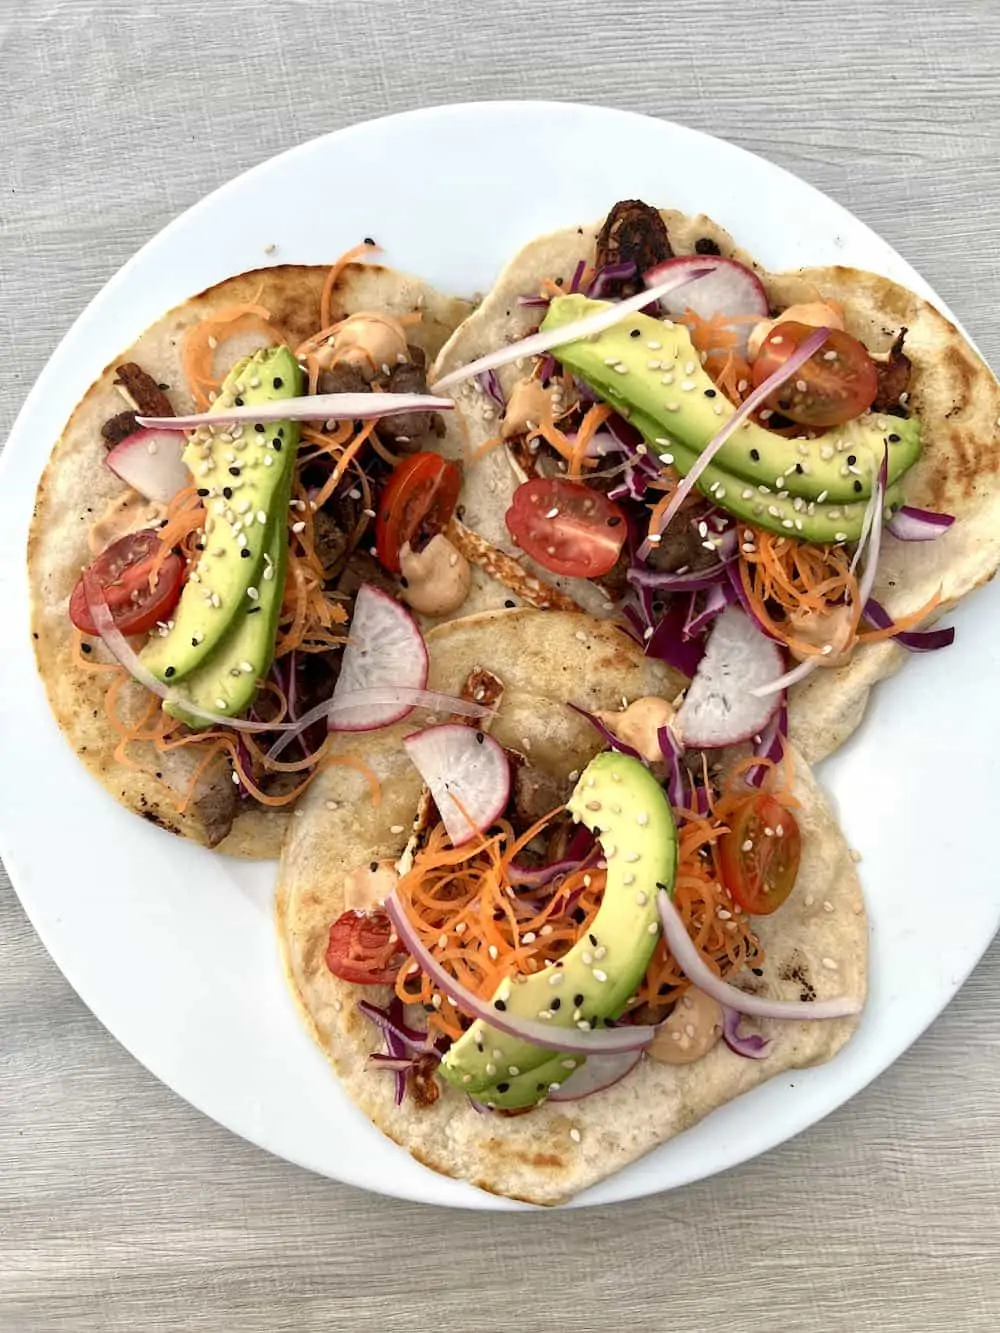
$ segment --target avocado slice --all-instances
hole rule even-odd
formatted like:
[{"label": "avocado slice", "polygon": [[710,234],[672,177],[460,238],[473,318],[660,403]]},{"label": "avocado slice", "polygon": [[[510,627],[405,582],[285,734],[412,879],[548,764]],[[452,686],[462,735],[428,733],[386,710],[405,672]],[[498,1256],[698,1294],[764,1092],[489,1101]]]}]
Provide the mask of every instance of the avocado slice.
[{"label": "avocado slice", "polygon": [[[707,497],[739,519],[752,525],[809,542],[833,544],[859,540],[868,501],[843,504],[807,500],[786,488],[775,493],[773,487],[755,486],[746,479],[734,476],[712,461],[700,475],[696,484]],[[675,441],[665,442],[658,434],[658,425],[634,410],[628,419],[643,435],[657,455],[667,454],[682,475],[686,475],[698,456]],[[887,521],[903,502],[899,484],[889,488],[885,495],[884,516]]]},{"label": "avocado slice", "polygon": [[[635,313],[594,337],[553,348],[553,356],[632,422],[637,414],[655,426],[652,438],[668,438],[696,458],[736,410],[704,370],[685,326]],[[889,457],[888,484],[894,484],[915,462],[921,451],[920,421],[867,413],[812,440],[785,439],[750,421],[741,426],[714,457],[715,466],[755,486],[763,485],[813,502],[856,503],[868,500],[886,449]],[[553,329],[607,307],[608,303],[571,295],[552,300],[541,329]]]},{"label": "avocado slice", "polygon": [[[175,689],[176,694],[203,710],[237,716],[245,712],[256,696],[259,683],[266,675],[272,663],[278,622],[284,590],[288,547],[287,525],[284,515],[279,515],[268,531],[259,590],[259,601],[241,617],[205,664],[184,678]],[[164,704],[164,711],[196,730],[211,725],[203,719],[187,713],[180,702]]]},{"label": "avocado slice", "polygon": [[[677,859],[676,831],[670,805],[655,778],[640,761],[614,751],[599,754],[585,769],[567,805],[571,814],[599,837],[607,864],[607,881],[601,905],[587,935],[560,960],[531,976],[503,981],[491,1003],[514,1016],[551,1023],[553,1027],[598,1027],[619,1016],[643,977],[660,932],[655,896],[659,887],[673,888]],[[477,1096],[488,1091],[487,1103],[515,1106],[532,1105],[544,1097],[537,1085],[565,1081],[584,1058],[558,1052],[509,1036],[477,1020],[444,1055],[439,1072],[458,1089]]]},{"label": "avocado slice", "polygon": [[[287,420],[269,424],[257,423],[199,428],[185,447],[184,458],[204,500],[207,514],[202,555],[190,575],[172,618],[172,627],[164,634],[153,634],[140,655],[143,664],[161,680],[175,684],[204,666],[241,616],[258,603],[269,526],[286,520],[289,488],[300,432],[298,424]],[[252,405],[298,396],[303,375],[290,349],[283,346],[260,350],[237,364],[227,376],[213,410],[236,403]]]}]

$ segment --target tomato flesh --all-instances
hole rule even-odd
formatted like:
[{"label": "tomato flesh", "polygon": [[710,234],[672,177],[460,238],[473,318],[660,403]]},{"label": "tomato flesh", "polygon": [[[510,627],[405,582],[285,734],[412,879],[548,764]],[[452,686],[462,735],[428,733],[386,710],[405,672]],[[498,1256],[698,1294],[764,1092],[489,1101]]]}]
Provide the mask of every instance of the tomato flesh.
[{"label": "tomato flesh", "polygon": [[738,905],[752,915],[768,915],[782,905],[789,895],[797,877],[801,856],[801,834],[795,816],[771,796],[765,793],[749,799],[734,818],[731,828],[719,841],[720,870],[723,882]]},{"label": "tomato flesh", "polygon": [[[92,563],[88,571],[96,578],[102,589],[116,628],[125,636],[145,633],[167,618],[179,600],[184,582],[185,561],[173,551],[168,554],[161,565],[151,589],[150,582],[152,563],[163,547],[154,529],[144,529],[124,536],[109,545]],[[90,611],[82,575],[70,596],[69,615],[72,622],[83,634],[96,635],[97,629]]]},{"label": "tomato flesh", "polygon": [[331,925],[325,958],[328,969],[337,977],[356,984],[387,985],[393,983],[405,956],[405,952],[394,935],[390,921],[385,912],[378,910],[366,913],[347,910]]},{"label": "tomato flesh", "polygon": [[628,526],[624,512],[604,494],[581,483],[562,478],[539,477],[528,481],[518,487],[505,516],[506,525],[515,543],[540,565],[553,572],[573,577],[592,578],[608,573],[616,563],[627,536]]},{"label": "tomato flesh", "polygon": [[457,463],[425,450],[406,458],[396,466],[383,491],[376,521],[375,541],[377,557],[384,568],[393,573],[400,573],[400,549],[407,543],[416,549],[445,528],[454,513],[462,483],[462,472]]},{"label": "tomato flesh", "polygon": [[[767,406],[800,425],[823,428],[839,425],[854,419],[870,407],[877,393],[878,381],[875,365],[863,344],[851,335],[839,330],[831,330],[822,348],[769,396]],[[776,325],[762,344],[753,365],[753,385],[758,387],[787,361],[788,357],[816,330],[807,325],[787,320]]]}]

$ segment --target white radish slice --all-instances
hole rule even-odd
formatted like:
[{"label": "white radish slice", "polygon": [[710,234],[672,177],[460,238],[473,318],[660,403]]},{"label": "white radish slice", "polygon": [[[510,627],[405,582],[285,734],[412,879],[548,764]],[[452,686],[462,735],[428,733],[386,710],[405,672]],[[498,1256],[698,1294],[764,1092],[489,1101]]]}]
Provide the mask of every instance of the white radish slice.
[{"label": "white radish slice", "polygon": [[565,1102],[577,1100],[610,1087],[619,1082],[637,1065],[643,1053],[640,1049],[608,1055],[596,1055],[587,1057],[586,1063],[579,1067],[558,1089],[549,1093],[547,1099],[551,1102]]},{"label": "white radish slice", "polygon": [[406,738],[402,744],[430,791],[453,844],[459,846],[468,841],[478,832],[488,828],[504,811],[510,792],[510,765],[501,745],[485,732],[458,723],[447,723],[425,729]]},{"label": "white radish slice", "polygon": [[685,697],[678,719],[679,731],[685,745],[700,748],[715,748],[739,743],[760,734],[780,704],[780,692],[761,697],[753,691],[779,677],[784,667],[777,644],[765,637],[740,607],[730,606],[718,617],[708,639],[705,653]]},{"label": "white radish slice", "polygon": [[211,426],[244,422],[264,423],[288,420],[306,421],[374,419],[418,411],[446,411],[454,409],[455,403],[451,399],[422,394],[390,393],[335,393],[299,397],[252,405],[220,407],[215,404],[210,412],[174,417],[137,417],[141,426],[169,431],[183,431],[207,425]]},{"label": "white radish slice", "polygon": [[[428,672],[428,654],[422,634],[410,613],[390,596],[369,584],[364,584],[358,592],[340,673],[330,704],[332,730],[355,732],[378,729],[405,717],[415,706],[396,690],[424,690]],[[346,708],[346,701],[356,694],[359,706]]]},{"label": "white radish slice", "polygon": [[[764,287],[752,270],[735,260],[723,257],[692,255],[666,260],[647,272],[643,278],[649,288],[675,274],[688,275],[709,265],[711,271],[694,286],[675,289],[659,299],[663,308],[670,316],[679,316],[688,308],[704,319],[710,320],[718,316],[755,316],[761,320],[769,318],[769,303]],[[732,331],[738,338],[737,350],[746,357],[748,337],[754,326],[751,322],[733,324]]]},{"label": "white radish slice", "polygon": [[123,481],[151,501],[166,504],[180,491],[191,484],[191,475],[181,456],[185,440],[175,432],[140,428],[114,446],[106,455],[105,462],[109,469]]}]

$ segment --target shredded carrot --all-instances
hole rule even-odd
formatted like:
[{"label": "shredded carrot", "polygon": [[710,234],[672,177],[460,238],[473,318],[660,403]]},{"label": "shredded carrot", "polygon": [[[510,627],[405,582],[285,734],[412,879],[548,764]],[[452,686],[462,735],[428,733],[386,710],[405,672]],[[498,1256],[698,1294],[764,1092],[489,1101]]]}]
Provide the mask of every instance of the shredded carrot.
[{"label": "shredded carrot", "polygon": [[474,449],[467,455],[470,462],[476,461],[483,457],[504,443],[502,436],[498,435],[486,440]]},{"label": "shredded carrot", "polygon": [[595,403],[589,408],[580,425],[575,443],[572,448],[568,471],[568,477],[578,479],[581,475],[582,466],[586,458],[587,448],[600,426],[604,424],[613,413],[613,409],[606,403]]},{"label": "shredded carrot", "polygon": [[268,310],[252,301],[225,307],[192,326],[186,334],[182,356],[182,367],[190,390],[198,407],[204,411],[210,404],[209,392],[217,389],[220,382],[213,374],[214,352],[218,343],[236,334],[256,329],[262,332],[273,342],[278,340],[277,331],[269,324],[270,314]]},{"label": "shredded carrot", "polygon": [[180,547],[184,552],[190,565],[195,560],[195,539],[203,532],[206,514],[193,484],[178,493],[171,501],[167,513],[167,523],[156,532],[161,544],[152,560],[149,573],[149,587],[154,587],[162,566],[173,549]]},{"label": "shredded carrot", "polygon": [[344,448],[333,471],[313,500],[315,506],[318,510],[333,493],[351,461],[371,435],[377,423],[373,420],[366,423],[363,428],[349,445]]},{"label": "shredded carrot", "polygon": [[856,637],[859,642],[875,642],[891,638],[922,623],[941,604],[943,591],[939,588],[935,594],[918,610],[894,620],[893,624],[883,629],[875,629],[860,631]]},{"label": "shredded carrot", "polygon": [[325,280],[321,295],[320,306],[320,323],[324,329],[331,324],[331,305],[333,290],[337,279],[347,265],[365,255],[377,253],[381,248],[366,241],[361,244],[351,248],[339,257],[331,267]]}]

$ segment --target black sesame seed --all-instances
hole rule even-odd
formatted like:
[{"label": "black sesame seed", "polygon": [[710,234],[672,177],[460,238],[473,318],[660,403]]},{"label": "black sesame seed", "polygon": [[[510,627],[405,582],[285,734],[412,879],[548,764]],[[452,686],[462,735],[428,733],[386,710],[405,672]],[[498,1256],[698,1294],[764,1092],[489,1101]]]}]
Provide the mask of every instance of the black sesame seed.
[{"label": "black sesame seed", "polygon": [[856,479],[853,484],[854,490],[859,493],[863,490],[863,486],[861,481]]},{"label": "black sesame seed", "polygon": [[191,646],[195,648],[199,646],[199,641],[196,637],[192,637],[191,642]]},{"label": "black sesame seed", "polygon": [[757,462],[760,460],[760,455],[758,450],[753,447],[750,451],[750,457],[752,461]]},{"label": "black sesame seed", "polygon": [[210,493],[208,488],[198,488],[197,492],[198,496],[203,498],[208,496]]},{"label": "black sesame seed", "polygon": [[847,463],[849,466],[853,466],[857,464],[857,459],[856,455],[852,454],[847,456]]},{"label": "black sesame seed", "polygon": [[228,470],[231,475],[235,477],[239,477],[241,475],[241,471],[240,467],[233,465],[235,466],[230,466]]},{"label": "black sesame seed", "polygon": [[887,440],[891,443],[895,443],[899,441],[901,437],[895,433],[890,433]]},{"label": "black sesame seed", "polygon": [[799,463],[795,463],[795,472],[800,475],[804,474],[803,473],[803,466]]},{"label": "black sesame seed", "polygon": [[613,527],[620,525],[622,521],[621,517],[617,516],[613,516],[607,520],[608,526]]},{"label": "black sesame seed", "polygon": [[164,674],[166,678],[171,678],[175,673],[175,669],[172,665],[165,668]]},{"label": "black sesame seed", "polygon": [[637,328],[630,330],[630,336],[633,338],[637,338],[641,336],[641,330]]},{"label": "black sesame seed", "polygon": [[256,423],[254,428],[257,433],[264,433],[266,429],[264,423]]},{"label": "black sesame seed", "polygon": [[158,388],[162,391],[166,391],[170,389],[170,385],[166,383],[159,383]]},{"label": "black sesame seed", "polygon": [[250,550],[246,548],[242,548],[240,553],[242,558],[250,558],[251,554]]},{"label": "black sesame seed", "polygon": [[482,744],[484,743],[484,733],[481,731],[477,731],[476,735],[476,739],[477,743]]},{"label": "black sesame seed", "polygon": [[502,999],[497,999],[494,1003],[495,1009],[502,1012],[506,1010],[506,1004]]},{"label": "black sesame seed", "polygon": [[574,1004],[577,1008],[581,1007],[584,1001],[584,995],[581,993],[579,993],[574,996]]},{"label": "black sesame seed", "polygon": [[233,492],[232,488],[226,485],[223,489],[223,494],[224,498],[228,499],[232,499]]},{"label": "black sesame seed", "polygon": [[510,1086],[509,1082],[504,1082],[498,1083],[497,1088],[498,1093],[505,1093],[509,1090]]},{"label": "black sesame seed", "polygon": [[540,1093],[545,1092],[547,1088],[547,1084],[543,1083],[537,1083],[536,1086],[536,1091]]},{"label": "black sesame seed", "polygon": [[81,649],[84,653],[88,654],[92,652],[92,645],[85,643],[81,643]]},{"label": "black sesame seed", "polygon": [[274,376],[273,379],[273,387],[276,389],[280,389],[283,385],[283,379],[279,376]]},{"label": "black sesame seed", "polygon": [[749,969],[758,977],[763,977],[763,969],[757,968],[753,968]]},{"label": "black sesame seed", "polygon": [[282,440],[276,437],[273,441],[273,448],[275,452],[281,452],[282,446]]},{"label": "black sesame seed", "polygon": [[371,861],[369,866],[370,872],[375,873],[378,868],[378,861]]},{"label": "black sesame seed", "polygon": [[590,942],[592,946],[597,947],[598,941],[596,936],[592,932],[588,936]]},{"label": "black sesame seed", "polygon": [[505,608],[512,609],[516,607],[516,602],[511,599],[506,599],[504,603]]},{"label": "black sesame seed", "polygon": [[573,918],[576,923],[581,924],[586,918],[586,912],[581,906],[574,909],[572,914]]},{"label": "black sesame seed", "polygon": [[254,606],[247,609],[246,614],[248,615],[258,613],[262,608],[259,606]]},{"label": "black sesame seed", "polygon": [[277,436],[283,438],[284,434],[284,426],[279,426],[276,432]]},{"label": "black sesame seed", "polygon": [[235,406],[244,406],[244,399],[237,395],[234,399]]},{"label": "black sesame seed", "polygon": [[557,997],[550,1002],[550,1008],[554,1011],[560,1010],[561,1004],[561,1000]]},{"label": "black sesame seed", "polygon": [[717,396],[717,391],[714,389],[706,389],[703,395],[709,398],[713,398]]},{"label": "black sesame seed", "polygon": [[562,287],[564,283],[564,278],[560,276],[554,279],[555,285]]}]

